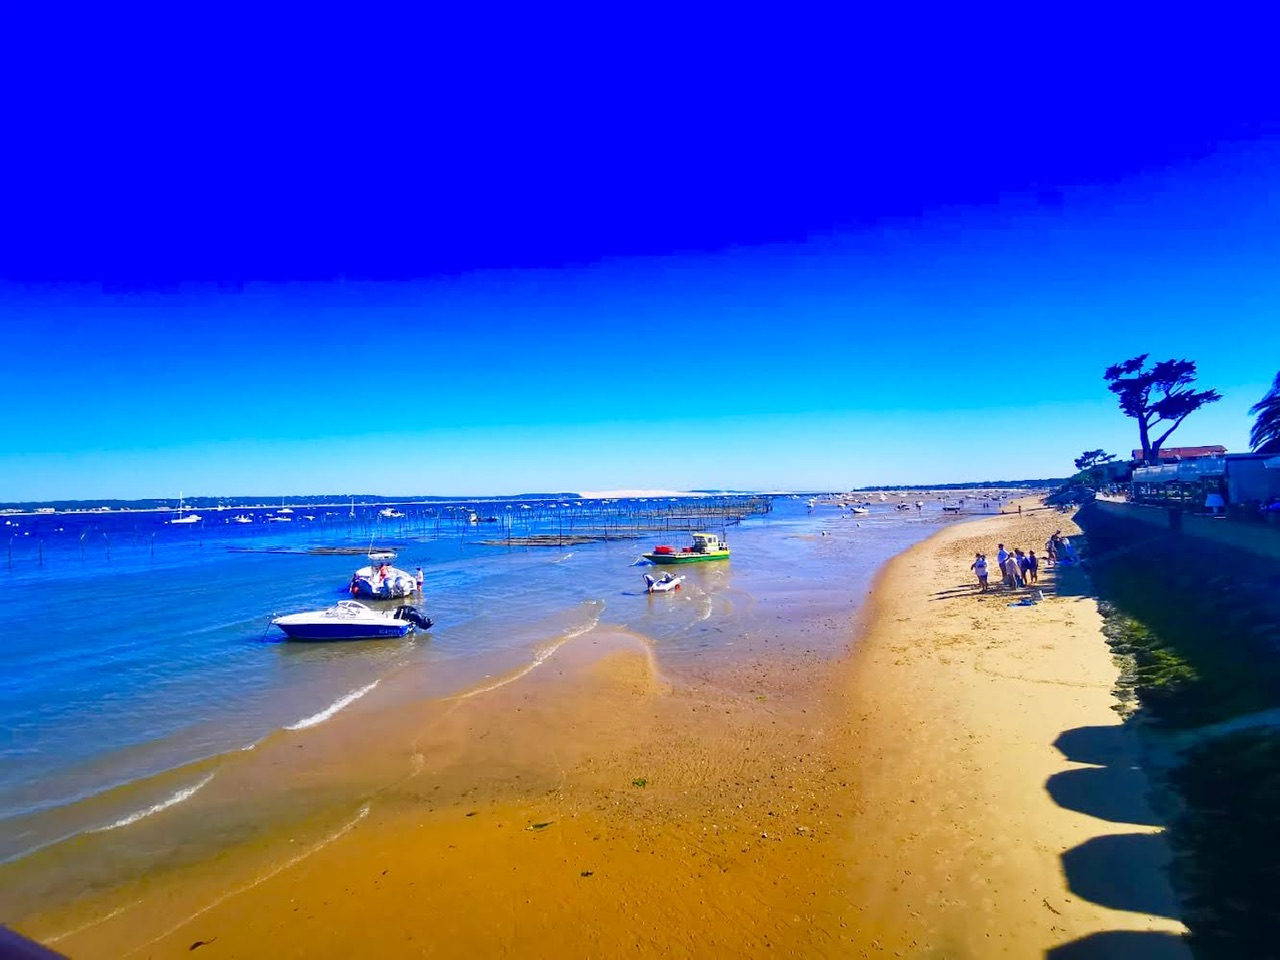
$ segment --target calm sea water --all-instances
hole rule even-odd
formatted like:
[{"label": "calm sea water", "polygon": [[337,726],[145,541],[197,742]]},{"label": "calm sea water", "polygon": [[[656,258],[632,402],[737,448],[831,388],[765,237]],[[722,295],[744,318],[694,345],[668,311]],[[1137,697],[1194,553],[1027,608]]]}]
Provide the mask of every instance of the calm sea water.
[{"label": "calm sea water", "polygon": [[[202,522],[178,527],[163,513],[12,516],[4,527],[7,592],[0,620],[0,863],[88,831],[122,828],[199,790],[199,778],[175,793],[171,784],[148,791],[150,778],[198,760],[246,748],[276,730],[314,727],[361,698],[378,698],[380,681],[408,665],[426,669],[437,685],[426,694],[444,697],[480,684],[495,671],[539,663],[563,640],[605,622],[649,636],[663,669],[677,671],[734,655],[734,640],[758,630],[759,602],[765,596],[832,593],[846,606],[862,595],[881,562],[929,534],[943,519],[937,500],[918,511],[897,511],[887,502],[856,518],[827,505],[810,510],[803,499],[779,497],[770,512],[726,529],[733,560],[680,568],[688,579],[679,595],[644,594],[640,554],[659,542],[688,543],[687,532],[569,546],[508,546],[503,540],[509,523],[516,534],[562,532],[576,505],[488,503],[499,524],[473,524],[439,517],[440,508],[403,507],[407,517],[382,522],[372,508],[314,508],[314,519],[270,524],[260,509],[251,525],[229,522],[236,511],[202,511]],[[343,598],[352,572],[366,557],[310,553],[315,547],[367,548],[371,545],[398,549],[397,567],[425,569],[425,605],[437,627],[410,640],[325,644],[283,643],[271,616],[327,606]],[[125,797],[115,804],[101,801],[113,792]]]}]

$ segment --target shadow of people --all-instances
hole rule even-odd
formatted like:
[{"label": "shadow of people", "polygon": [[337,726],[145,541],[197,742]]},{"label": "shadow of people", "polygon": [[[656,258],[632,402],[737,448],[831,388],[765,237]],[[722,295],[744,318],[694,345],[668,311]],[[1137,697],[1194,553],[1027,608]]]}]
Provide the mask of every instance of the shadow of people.
[{"label": "shadow of people", "polygon": [[1156,931],[1121,931],[1117,930],[1091,934],[1046,951],[1046,960],[1190,960],[1191,955],[1185,938],[1171,933]]},{"label": "shadow of people", "polygon": [[1166,879],[1169,853],[1161,834],[1122,834],[1095,837],[1062,854],[1062,861],[1069,888],[1078,896],[1108,908],[1161,916],[1177,919],[1180,913],[1177,901]]},{"label": "shadow of people", "polygon": [[981,592],[979,585],[976,580],[934,592],[932,595],[933,600],[953,599],[958,597],[971,596]]},{"label": "shadow of people", "polygon": [[1162,822],[1151,809],[1145,798],[1147,787],[1146,775],[1139,769],[1122,765],[1065,771],[1052,775],[1046,782],[1046,790],[1059,806],[1111,822],[1153,826],[1160,826]]}]

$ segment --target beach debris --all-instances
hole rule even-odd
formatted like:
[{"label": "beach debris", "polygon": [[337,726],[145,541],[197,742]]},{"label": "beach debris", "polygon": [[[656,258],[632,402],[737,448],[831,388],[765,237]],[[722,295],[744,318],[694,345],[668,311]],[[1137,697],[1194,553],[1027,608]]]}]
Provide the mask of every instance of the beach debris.
[{"label": "beach debris", "polygon": [[580,876],[584,878],[593,876],[593,871],[588,870],[584,870],[580,872]]},{"label": "beach debris", "polygon": [[525,830],[534,831],[540,831],[552,825],[555,821],[547,821],[545,822],[535,823],[528,826]]},{"label": "beach debris", "polygon": [[211,944],[218,938],[214,937],[207,940],[198,940],[192,943],[188,951],[193,951],[202,946]]},{"label": "beach debris", "polygon": [[636,778],[632,780],[632,786],[642,788],[646,787],[648,782],[646,778],[640,777],[642,778]]}]

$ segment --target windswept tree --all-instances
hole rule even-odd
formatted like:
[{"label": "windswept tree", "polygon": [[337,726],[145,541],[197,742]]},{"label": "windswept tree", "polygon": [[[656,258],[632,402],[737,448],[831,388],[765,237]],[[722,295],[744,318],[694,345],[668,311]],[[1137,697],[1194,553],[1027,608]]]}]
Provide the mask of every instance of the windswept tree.
[{"label": "windswept tree", "polygon": [[[1216,390],[1197,391],[1192,388],[1196,378],[1196,364],[1186,360],[1169,360],[1158,362],[1145,370],[1148,354],[1143,354],[1107,368],[1104,374],[1109,390],[1117,395],[1122,412],[1138,421],[1143,459],[1148,462],[1157,458],[1162,445],[1187,416],[1204,406],[1222,398]],[[1153,439],[1151,434],[1165,422],[1170,426]]]},{"label": "windswept tree", "polygon": [[1095,450],[1086,451],[1074,461],[1076,469],[1079,471],[1091,470],[1093,467],[1105,464],[1115,460],[1115,456],[1107,453],[1100,449]]},{"label": "windswept tree", "polygon": [[1255,452],[1269,454],[1280,453],[1280,373],[1277,374],[1272,386],[1265,396],[1250,409],[1250,413],[1256,415],[1256,419],[1251,430],[1250,445]]},{"label": "windswept tree", "polygon": [[1101,483],[1106,474],[1105,465],[1116,459],[1114,455],[1106,453],[1101,449],[1086,451],[1073,462],[1078,472],[1072,480],[1080,483],[1094,485]]}]

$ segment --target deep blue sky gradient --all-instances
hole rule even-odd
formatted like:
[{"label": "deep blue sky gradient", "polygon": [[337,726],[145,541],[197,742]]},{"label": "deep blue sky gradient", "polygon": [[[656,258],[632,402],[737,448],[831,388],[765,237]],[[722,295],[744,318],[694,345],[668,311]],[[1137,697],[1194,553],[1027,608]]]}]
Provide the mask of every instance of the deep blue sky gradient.
[{"label": "deep blue sky gradient", "polygon": [[26,414],[0,443],[0,499],[375,490],[391,493],[475,493],[541,489],[824,487],[1063,474],[1085,447],[1124,453],[1136,442],[1100,378],[1106,365],[1138,353],[1189,357],[1226,400],[1194,416],[1174,437],[1244,450],[1251,406],[1280,368],[1276,317],[1280,137],[1267,44],[1274,23],[1220,12],[1212,23],[1073,10],[990,22],[797,14],[757,21],[646,10],[625,14],[343,22],[299,16],[12,23],[5,125],[11,139],[0,251],[0,328],[5,344],[0,402]]}]

